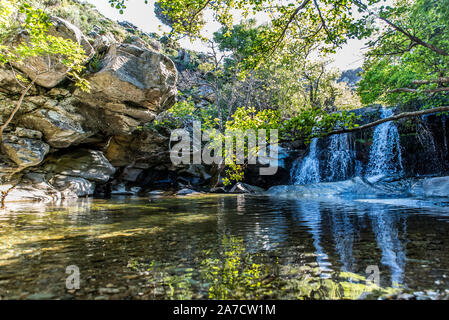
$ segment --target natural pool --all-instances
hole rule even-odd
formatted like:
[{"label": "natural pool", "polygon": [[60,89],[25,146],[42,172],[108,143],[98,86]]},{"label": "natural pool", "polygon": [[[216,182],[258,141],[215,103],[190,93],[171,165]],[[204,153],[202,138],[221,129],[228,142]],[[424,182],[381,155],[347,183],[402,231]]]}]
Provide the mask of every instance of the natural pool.
[{"label": "natural pool", "polygon": [[[230,299],[321,299],[398,297],[398,292],[409,292],[420,298],[445,298],[449,279],[449,204],[437,199],[347,199],[343,198],[283,199],[276,197],[248,195],[203,195],[149,199],[121,197],[110,199],[81,199],[52,205],[20,204],[11,205],[0,214],[0,298],[5,299],[203,299],[211,298]],[[80,286],[78,290],[66,288],[66,267],[76,265],[80,272]],[[372,274],[365,271],[379,268],[379,287],[368,280]]]}]

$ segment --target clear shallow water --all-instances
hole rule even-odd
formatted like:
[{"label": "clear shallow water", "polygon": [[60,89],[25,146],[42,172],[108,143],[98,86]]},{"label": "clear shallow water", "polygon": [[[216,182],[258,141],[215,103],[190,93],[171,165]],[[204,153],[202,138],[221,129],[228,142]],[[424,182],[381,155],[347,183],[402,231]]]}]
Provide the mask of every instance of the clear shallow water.
[{"label": "clear shallow water", "polygon": [[[440,199],[372,198],[282,199],[278,197],[241,195],[208,195],[197,197],[159,198],[149,203],[147,199],[116,198],[107,200],[82,199],[57,205],[38,206],[34,204],[20,204],[0,214],[0,296],[4,299],[25,299],[38,298],[63,299],[84,298],[88,299],[253,298],[278,298],[282,299],[311,298],[357,298],[365,291],[371,291],[372,287],[366,281],[368,266],[377,266],[381,272],[379,294],[391,294],[393,286],[412,292],[418,291],[444,294],[449,285],[449,203]],[[66,289],[66,268],[71,264],[80,268],[80,290]],[[237,266],[233,270],[230,264],[238,260]],[[237,271],[235,278],[229,276],[232,270]]]}]

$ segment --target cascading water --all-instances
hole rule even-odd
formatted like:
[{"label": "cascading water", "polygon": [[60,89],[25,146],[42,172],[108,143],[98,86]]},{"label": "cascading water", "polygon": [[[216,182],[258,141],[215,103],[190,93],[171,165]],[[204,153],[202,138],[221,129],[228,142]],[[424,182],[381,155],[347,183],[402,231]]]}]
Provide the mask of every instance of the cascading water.
[{"label": "cascading water", "polygon": [[445,116],[441,116],[441,118],[440,118],[442,123],[443,133],[443,139],[444,151],[446,155],[448,152],[448,146],[446,130],[446,118]]},{"label": "cascading water", "polygon": [[[325,181],[328,182],[340,181],[348,179],[355,175],[360,175],[362,171],[362,165],[355,160],[355,155],[354,146],[351,145],[351,135],[346,133],[332,136],[329,141],[327,164],[322,168],[326,169],[320,173],[320,161],[318,158],[318,139],[316,138],[311,141],[308,155],[303,159],[298,159],[293,166],[291,173],[291,183],[295,185],[303,185],[317,183]],[[366,177],[373,179],[384,176],[395,175],[401,175],[403,171],[402,159],[400,141],[398,130],[394,123],[391,121],[382,124],[376,127],[373,138],[374,141],[370,151],[370,160],[365,172]],[[381,111],[381,118],[385,118],[393,115],[393,110],[384,108]]]},{"label": "cascading water", "polygon": [[319,165],[318,152],[318,138],[314,138],[310,144],[309,153],[302,161],[297,161],[294,165],[292,169],[292,184],[301,185],[315,183],[317,183],[321,181]]},{"label": "cascading water", "polygon": [[348,133],[343,134],[333,135],[331,138],[328,153],[329,151],[328,170],[329,174],[325,181],[339,181],[348,179],[351,175],[352,168],[354,156],[352,150],[350,142],[350,137]]},{"label": "cascading water", "polygon": [[[366,173],[366,177],[374,177],[392,175],[400,175],[403,171],[402,159],[399,135],[396,125],[391,121],[380,124],[380,125],[375,128],[373,139],[374,141],[371,147],[369,164]],[[382,108],[381,113],[381,118],[385,118],[393,115],[393,111],[390,109]]]},{"label": "cascading water", "polygon": [[353,161],[354,157],[351,146],[349,134],[340,134],[331,136],[328,151],[329,156],[326,169],[327,177],[323,179],[321,178],[320,165],[318,157],[318,138],[313,139],[310,145],[309,153],[302,161],[298,160],[294,165],[292,169],[292,184],[301,185],[316,183],[323,181],[339,181],[347,179],[350,177],[353,170]]},{"label": "cascading water", "polygon": [[422,116],[420,121],[417,124],[417,136],[418,140],[422,146],[423,150],[427,156],[426,159],[426,167],[432,171],[430,172],[438,172],[440,173],[444,171],[444,137],[442,143],[443,144],[442,148],[438,146],[432,129],[429,122],[429,118],[427,114],[427,116]]}]

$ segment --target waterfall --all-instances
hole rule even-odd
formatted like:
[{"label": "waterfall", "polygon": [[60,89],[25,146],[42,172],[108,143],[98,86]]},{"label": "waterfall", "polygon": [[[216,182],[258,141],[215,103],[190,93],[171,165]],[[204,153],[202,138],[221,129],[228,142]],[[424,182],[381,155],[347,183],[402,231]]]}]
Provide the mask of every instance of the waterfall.
[{"label": "waterfall", "polygon": [[441,116],[440,118],[442,123],[443,133],[443,141],[445,154],[449,153],[448,152],[447,134],[446,131],[446,118],[445,116]]},{"label": "waterfall", "polygon": [[[437,145],[433,131],[429,123],[429,116],[421,116],[422,122],[418,122],[417,127],[417,136],[418,140],[423,147],[423,151],[426,156],[426,168],[430,169],[429,171],[434,173],[439,172],[443,172],[444,160],[444,156],[441,151],[442,151]],[[444,137],[443,139],[443,146],[444,144]]]},{"label": "waterfall", "polygon": [[[401,174],[403,171],[402,159],[399,134],[396,125],[391,121],[383,123],[376,127],[373,138],[374,141],[370,151],[370,158],[366,175],[369,177],[374,177]],[[382,108],[381,113],[381,118],[385,118],[393,115],[393,111],[390,109]]]},{"label": "waterfall", "polygon": [[339,181],[348,179],[351,175],[353,161],[354,155],[353,157],[352,149],[350,143],[350,138],[349,134],[345,133],[345,134],[332,135],[329,148],[328,170],[329,174],[325,181]]},{"label": "waterfall", "polygon": [[321,180],[319,166],[318,151],[317,143],[318,145],[318,138],[314,138],[310,144],[309,153],[302,161],[297,160],[293,167],[291,172],[292,174],[292,183],[294,184],[301,185],[320,182]]}]

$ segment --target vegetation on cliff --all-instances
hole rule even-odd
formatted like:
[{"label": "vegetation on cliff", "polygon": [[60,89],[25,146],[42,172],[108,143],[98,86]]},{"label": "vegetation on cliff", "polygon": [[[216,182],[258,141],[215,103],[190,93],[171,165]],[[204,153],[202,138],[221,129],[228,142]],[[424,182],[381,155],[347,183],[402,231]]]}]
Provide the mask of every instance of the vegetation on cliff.
[{"label": "vegetation on cliff", "polygon": [[[41,9],[33,7],[29,2],[20,0],[4,0],[0,5],[0,64],[7,67],[21,69],[29,70],[29,79],[19,74],[15,74],[17,82],[23,90],[12,112],[5,122],[0,127],[0,144],[3,132],[12,120],[20,107],[24,98],[35,82],[39,83],[40,78],[46,77],[54,69],[63,65],[66,69],[66,76],[74,80],[81,89],[87,91],[89,87],[87,81],[80,76],[87,58],[83,47],[71,39],[66,39],[60,36],[55,36],[48,30],[53,25],[49,15]],[[30,63],[30,59],[41,59],[46,62],[37,66]]]}]

